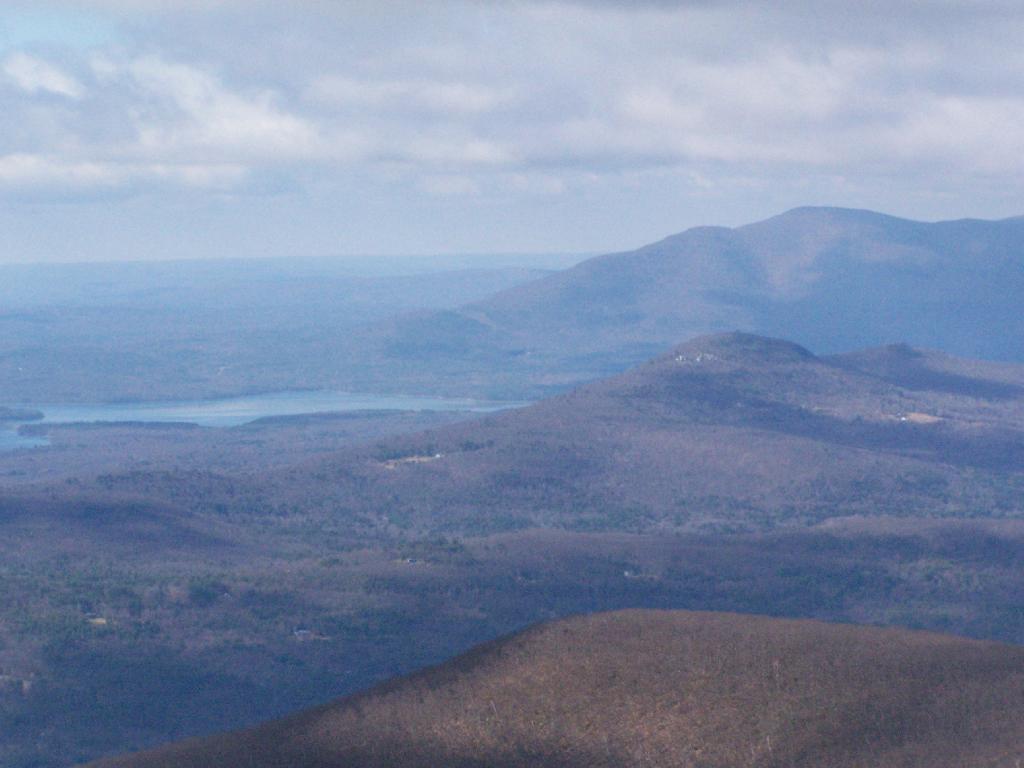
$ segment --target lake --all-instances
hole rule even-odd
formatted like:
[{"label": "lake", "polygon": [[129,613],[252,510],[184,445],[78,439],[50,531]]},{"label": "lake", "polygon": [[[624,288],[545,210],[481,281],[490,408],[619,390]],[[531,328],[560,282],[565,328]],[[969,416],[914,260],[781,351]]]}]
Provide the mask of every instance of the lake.
[{"label": "lake", "polygon": [[0,424],[0,452],[23,448],[27,448],[42,447],[48,444],[48,439],[44,437],[29,437],[20,435],[13,429]]},{"label": "lake", "polygon": [[[457,398],[401,395],[385,395],[330,391],[288,391],[213,400],[174,401],[106,404],[45,404],[31,406],[45,415],[42,423],[144,422],[157,423],[187,422],[209,427],[228,427],[237,426],[265,417],[315,413],[380,410],[416,410],[488,412],[521,406],[526,403]],[[18,424],[0,428],[0,451],[46,446],[46,438],[19,435],[16,431]]]}]

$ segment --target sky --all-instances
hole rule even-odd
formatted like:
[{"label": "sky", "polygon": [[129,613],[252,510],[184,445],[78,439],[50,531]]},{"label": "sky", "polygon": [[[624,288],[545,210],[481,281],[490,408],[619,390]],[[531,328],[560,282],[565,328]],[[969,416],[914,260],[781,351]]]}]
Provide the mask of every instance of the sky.
[{"label": "sky", "polygon": [[698,224],[740,225],[806,204],[869,208],[919,220],[1024,215],[1024,3],[971,0],[752,3],[735,0],[640,1],[448,1],[93,0],[15,3],[0,7],[0,263],[369,254],[605,252],[632,248]]}]

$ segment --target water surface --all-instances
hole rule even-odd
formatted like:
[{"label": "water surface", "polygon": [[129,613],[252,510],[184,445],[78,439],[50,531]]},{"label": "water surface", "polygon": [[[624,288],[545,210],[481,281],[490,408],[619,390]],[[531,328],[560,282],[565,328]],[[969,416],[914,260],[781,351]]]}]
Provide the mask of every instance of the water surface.
[{"label": "water surface", "polygon": [[[192,423],[209,427],[228,427],[237,426],[265,417],[317,413],[380,410],[411,410],[488,412],[524,405],[517,402],[407,395],[387,395],[330,391],[286,391],[222,399],[103,404],[45,404],[32,406],[44,414],[43,424],[113,422]],[[0,425],[0,451],[43,446],[47,444],[46,438],[18,435],[17,424]]]}]

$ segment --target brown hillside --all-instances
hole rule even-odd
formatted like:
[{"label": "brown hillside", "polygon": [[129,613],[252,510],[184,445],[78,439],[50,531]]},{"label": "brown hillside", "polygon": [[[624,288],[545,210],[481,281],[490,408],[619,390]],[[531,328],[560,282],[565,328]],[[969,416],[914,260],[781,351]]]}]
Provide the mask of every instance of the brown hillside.
[{"label": "brown hillside", "polygon": [[[747,334],[725,334],[695,339],[631,371],[521,409],[420,434],[394,437],[311,464],[254,478],[260,493],[245,502],[245,508],[351,510],[377,530],[396,524],[406,530],[467,534],[533,527],[567,527],[585,530],[667,530],[700,531],[767,530],[783,525],[802,525],[849,514],[933,517],[1020,517],[1020,489],[1024,487],[1024,367],[979,363],[912,351],[879,367],[865,355],[835,360],[816,356],[796,344]],[[148,492],[148,477],[114,479],[125,492]],[[394,461],[427,456],[431,461]]]},{"label": "brown hillside", "polygon": [[837,768],[859,766],[954,768],[1018,766],[1024,754],[1024,648],[900,631],[712,613],[631,611],[582,617],[548,624],[479,648],[444,665],[252,730],[164,747],[157,751],[95,763],[96,768],[193,768],[219,766],[266,768],[501,766],[732,768],[739,766]]}]

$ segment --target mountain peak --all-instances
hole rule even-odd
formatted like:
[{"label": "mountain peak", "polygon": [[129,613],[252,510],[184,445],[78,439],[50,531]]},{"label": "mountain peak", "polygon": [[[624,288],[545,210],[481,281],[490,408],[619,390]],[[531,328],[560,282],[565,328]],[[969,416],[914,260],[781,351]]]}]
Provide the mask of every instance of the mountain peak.
[{"label": "mountain peak", "polygon": [[661,359],[673,359],[679,362],[716,359],[732,363],[749,364],[809,362],[817,359],[813,353],[798,344],[786,340],[737,331],[699,336],[676,347]]},{"label": "mountain peak", "polygon": [[909,222],[914,221],[867,209],[852,208],[833,206],[799,206],[765,220],[766,221],[805,220],[815,218],[835,220],[844,220],[852,222]]}]

